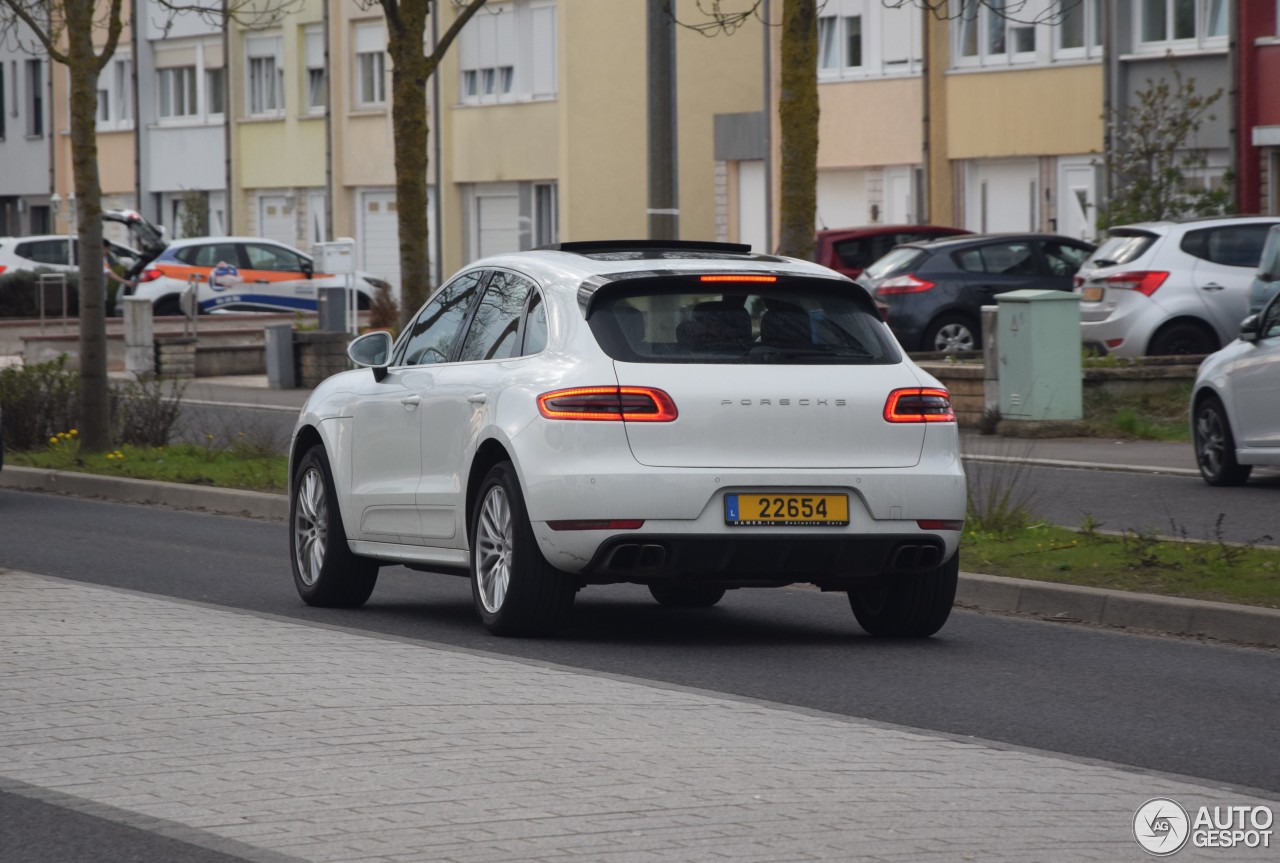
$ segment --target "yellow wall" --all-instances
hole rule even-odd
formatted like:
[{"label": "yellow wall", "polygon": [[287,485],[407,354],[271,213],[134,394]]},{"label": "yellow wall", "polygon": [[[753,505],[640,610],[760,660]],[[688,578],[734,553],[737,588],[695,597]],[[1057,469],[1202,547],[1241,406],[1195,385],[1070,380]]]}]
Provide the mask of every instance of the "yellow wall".
[{"label": "yellow wall", "polygon": [[479,107],[458,107],[450,113],[449,132],[453,153],[452,168],[446,179],[456,183],[480,183],[555,179],[559,172],[558,152],[559,146],[558,106],[556,101],[537,102]]},{"label": "yellow wall", "polygon": [[945,83],[948,108],[948,155],[951,160],[978,158],[1086,153],[1100,151],[1103,143],[1102,100],[1102,69],[1100,64],[1056,68],[949,74]]},{"label": "yellow wall", "polygon": [[919,77],[819,84],[820,107],[818,168],[822,169],[848,167],[918,164],[922,158],[922,81]]}]

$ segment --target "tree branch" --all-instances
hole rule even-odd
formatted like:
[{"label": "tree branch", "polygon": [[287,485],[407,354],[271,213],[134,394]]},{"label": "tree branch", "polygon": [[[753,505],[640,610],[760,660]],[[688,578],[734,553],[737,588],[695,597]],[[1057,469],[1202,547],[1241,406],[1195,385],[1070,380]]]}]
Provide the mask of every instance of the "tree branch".
[{"label": "tree branch", "polygon": [[445,54],[464,26],[485,4],[488,0],[469,0],[452,24],[438,40],[429,58],[434,67]]}]

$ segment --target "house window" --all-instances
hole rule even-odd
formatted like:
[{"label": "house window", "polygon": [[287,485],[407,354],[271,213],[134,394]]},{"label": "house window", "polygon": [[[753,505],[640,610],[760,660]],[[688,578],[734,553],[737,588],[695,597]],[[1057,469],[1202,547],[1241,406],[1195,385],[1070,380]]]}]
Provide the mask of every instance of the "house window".
[{"label": "house window", "polygon": [[305,92],[305,107],[307,112],[312,114],[323,113],[328,103],[327,95],[328,85],[325,65],[324,34],[321,26],[309,26],[304,30]]},{"label": "house window", "polygon": [[1226,46],[1229,0],[1138,0],[1134,5],[1135,24],[1134,31],[1137,35],[1139,51],[1158,51]]},{"label": "house window", "polygon": [[485,103],[550,98],[557,94],[556,55],[556,23],[554,3],[531,0],[514,0],[514,2],[490,3],[468,22],[459,39],[460,98],[465,103]]},{"label": "house window", "polygon": [[97,108],[97,129],[104,131],[127,129],[131,127],[132,117],[131,103],[132,87],[132,66],[130,57],[124,56],[113,59],[99,74],[97,86],[98,103]]},{"label": "house window", "polygon": [[818,24],[818,57],[819,73],[822,80],[919,72],[921,57],[921,38],[918,10],[883,5],[879,0],[829,0],[820,7],[821,13]]},{"label": "house window", "polygon": [[208,109],[207,113],[212,116],[218,116],[225,113],[225,68],[206,68],[204,73],[205,79],[205,96]]},{"label": "house window", "polygon": [[1047,0],[1029,0],[1013,4],[1005,0],[961,0],[959,14],[956,24],[956,47],[958,56],[969,64],[990,65],[1031,62],[1035,59],[1038,43],[1038,29],[1053,19],[1047,8]]},{"label": "house window", "polygon": [[283,69],[280,61],[281,43],[280,37],[249,37],[246,41],[246,51],[248,63],[247,76],[249,115],[254,116],[279,116],[284,112]]},{"label": "house window", "polygon": [[27,75],[26,126],[26,133],[28,137],[43,137],[44,131],[44,98],[43,61],[36,59],[30,59],[25,61]]},{"label": "house window", "polygon": [[159,69],[159,95],[160,103],[159,116],[164,118],[194,117],[198,112],[196,67],[192,65]]},{"label": "house window", "polygon": [[358,107],[372,107],[384,105],[386,101],[385,49],[386,43],[385,32],[381,23],[366,23],[357,25],[355,35],[356,67],[356,102]]}]

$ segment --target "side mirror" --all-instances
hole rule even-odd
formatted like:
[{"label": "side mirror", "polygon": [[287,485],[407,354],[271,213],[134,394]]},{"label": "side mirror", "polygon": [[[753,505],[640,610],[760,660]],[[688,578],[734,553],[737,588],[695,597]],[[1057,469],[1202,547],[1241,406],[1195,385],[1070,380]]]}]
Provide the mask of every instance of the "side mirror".
[{"label": "side mirror", "polygon": [[1260,318],[1260,314],[1251,314],[1241,322],[1239,338],[1243,341],[1250,342],[1257,340],[1259,332]]},{"label": "side mirror", "polygon": [[305,278],[312,279],[314,275],[314,266],[311,261],[302,259],[301,270]]},{"label": "side mirror", "polygon": [[391,355],[392,339],[387,331],[374,331],[358,337],[349,344],[347,351],[348,358],[358,366],[372,368],[375,380],[380,381],[386,377]]}]

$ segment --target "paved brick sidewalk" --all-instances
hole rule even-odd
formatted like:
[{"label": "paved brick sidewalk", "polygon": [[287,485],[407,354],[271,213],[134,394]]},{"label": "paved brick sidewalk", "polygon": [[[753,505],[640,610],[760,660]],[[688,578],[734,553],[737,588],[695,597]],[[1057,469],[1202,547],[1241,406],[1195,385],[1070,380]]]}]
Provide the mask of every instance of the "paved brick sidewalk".
[{"label": "paved brick sidewalk", "polygon": [[[1186,806],[1268,803],[1246,793],[1105,765],[709,694],[207,607],[10,571],[0,571],[0,788],[57,802],[250,860],[667,863],[690,861],[1135,861],[1147,859],[1130,834],[1132,813],[1151,796],[1170,796]],[[1186,850],[1176,860],[1274,860],[1274,850]]]}]

